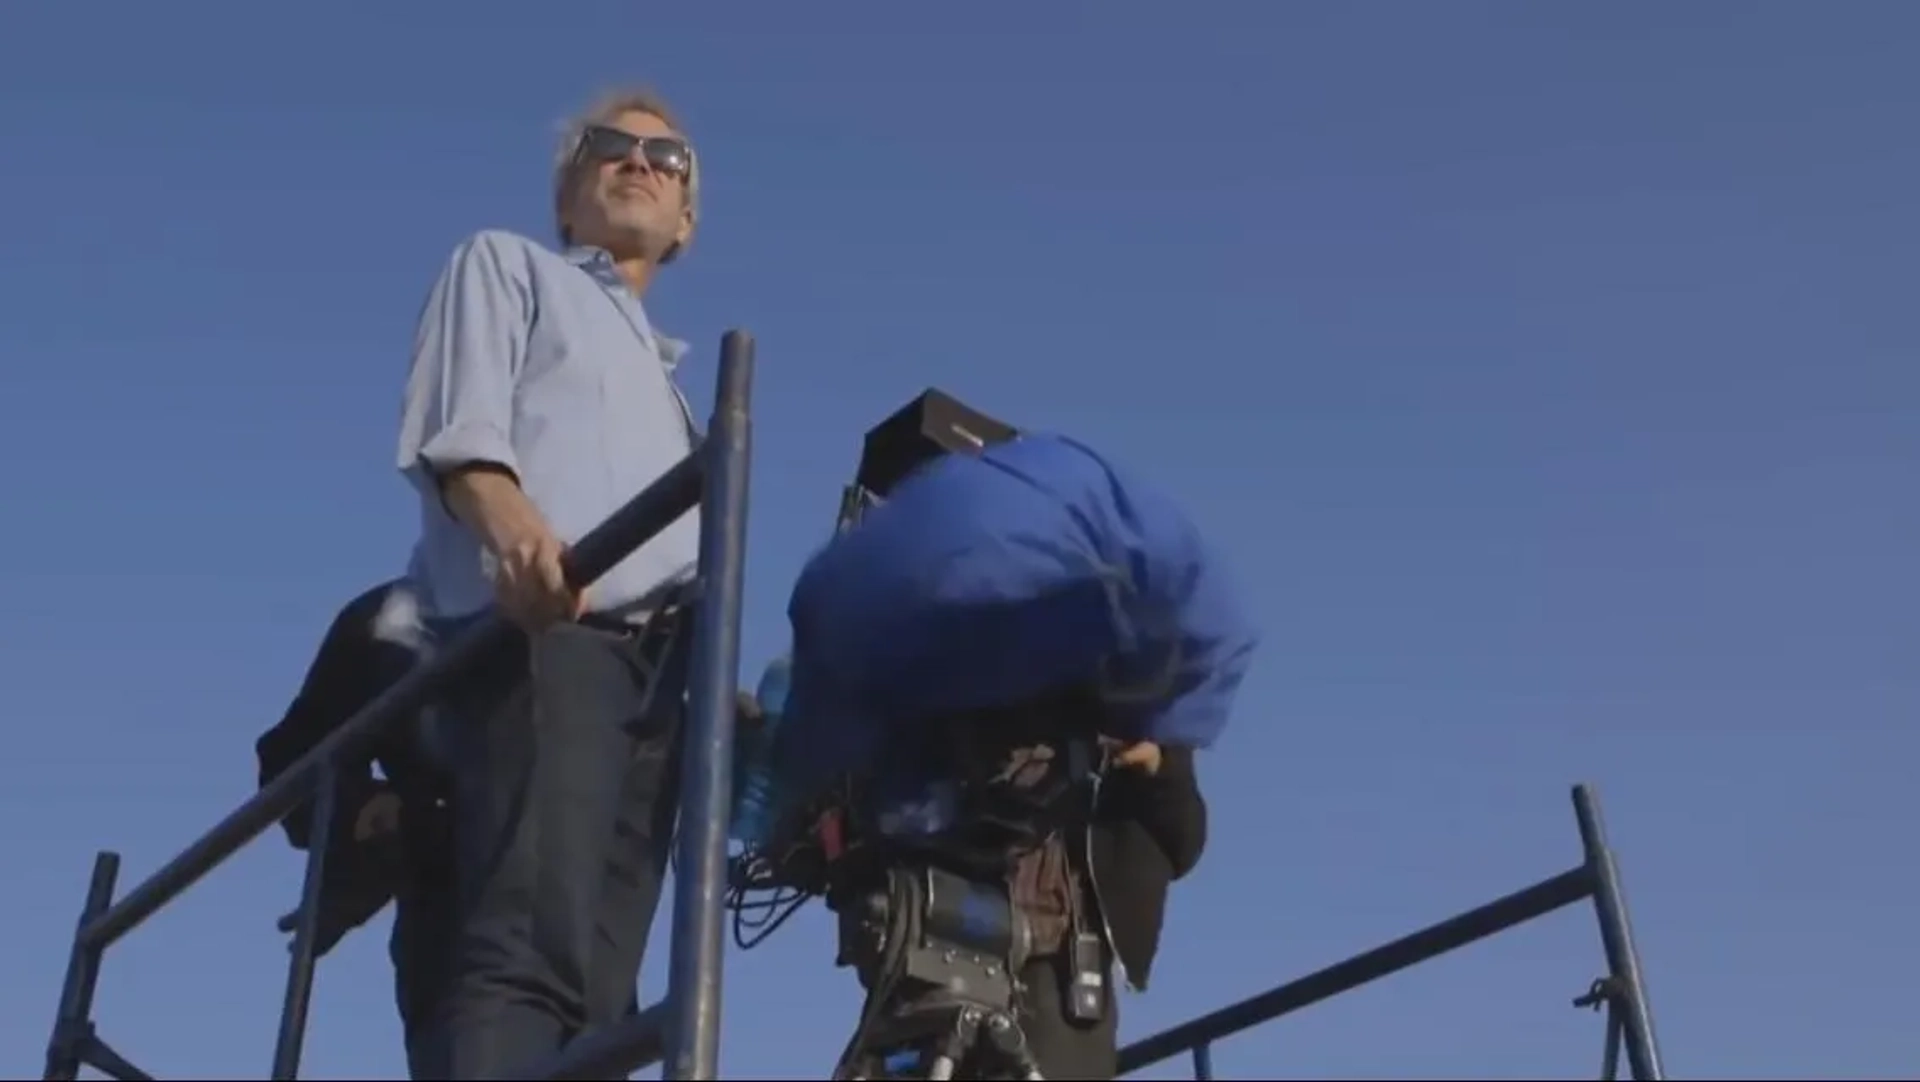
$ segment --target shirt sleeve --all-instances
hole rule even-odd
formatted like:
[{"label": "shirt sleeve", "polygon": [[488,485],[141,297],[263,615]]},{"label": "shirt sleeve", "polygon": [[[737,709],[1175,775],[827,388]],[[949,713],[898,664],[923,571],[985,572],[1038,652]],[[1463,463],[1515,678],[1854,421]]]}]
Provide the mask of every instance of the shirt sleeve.
[{"label": "shirt sleeve", "polygon": [[514,386],[524,362],[532,324],[533,304],[524,242],[508,234],[490,231],[477,234],[455,250],[428,297],[417,328],[405,392],[397,458],[398,469],[424,493],[437,493],[436,475],[452,468],[481,463],[496,465],[519,475],[510,437]]}]

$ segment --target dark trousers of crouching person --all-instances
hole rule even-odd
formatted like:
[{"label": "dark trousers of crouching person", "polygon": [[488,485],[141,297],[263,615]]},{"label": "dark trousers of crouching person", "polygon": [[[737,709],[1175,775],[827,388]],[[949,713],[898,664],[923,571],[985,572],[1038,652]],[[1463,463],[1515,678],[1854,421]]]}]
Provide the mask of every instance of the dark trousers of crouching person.
[{"label": "dark trousers of crouching person", "polygon": [[[1117,1075],[1120,998],[1115,992],[1115,979],[1143,992],[1157,952],[1170,884],[1190,872],[1204,851],[1208,818],[1189,749],[1168,748],[1154,770],[1115,769],[1105,779],[1091,825],[1056,838],[1017,861],[1012,883],[1015,900],[1027,911],[1036,932],[1036,954],[1022,967],[1022,1025],[1042,1076],[1052,1079],[1111,1079]],[[1103,976],[1095,1011],[1076,1011],[1071,1000],[1085,959],[1075,957],[1074,941],[1083,934],[1096,939],[1094,968]]]}]

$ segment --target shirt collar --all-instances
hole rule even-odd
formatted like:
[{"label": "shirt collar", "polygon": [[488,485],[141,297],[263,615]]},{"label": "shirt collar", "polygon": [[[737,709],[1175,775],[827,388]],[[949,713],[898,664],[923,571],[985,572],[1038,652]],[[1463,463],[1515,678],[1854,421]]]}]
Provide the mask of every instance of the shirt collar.
[{"label": "shirt collar", "polygon": [[[576,245],[568,248],[563,255],[569,262],[585,271],[604,287],[619,290],[624,300],[640,304],[619,273],[609,252],[599,247]],[[662,362],[669,371],[674,370],[690,350],[689,343],[663,334],[652,328],[650,318],[648,324]]]},{"label": "shirt collar", "polygon": [[686,341],[662,335],[655,335],[662,364],[671,372],[676,368],[690,350],[690,344]]},{"label": "shirt collar", "polygon": [[616,283],[625,288],[624,282],[619,276],[610,253],[601,248],[588,246],[575,245],[566,249],[564,256],[570,263],[584,270],[604,283]]}]

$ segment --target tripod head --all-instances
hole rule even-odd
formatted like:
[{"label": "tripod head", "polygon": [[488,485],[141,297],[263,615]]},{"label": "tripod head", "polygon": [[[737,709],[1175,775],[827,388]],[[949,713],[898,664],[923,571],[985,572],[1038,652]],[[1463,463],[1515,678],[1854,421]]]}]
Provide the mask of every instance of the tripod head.
[{"label": "tripod head", "polygon": [[846,1079],[949,1078],[964,1067],[970,1077],[1040,1078],[1018,1021],[1019,972],[1033,948],[1032,927],[1003,885],[954,873],[932,862],[928,853],[913,859],[904,854],[899,862],[888,862],[862,885],[847,884],[834,906],[840,917],[842,964],[852,965],[868,993],[859,1024],[833,1077]]}]

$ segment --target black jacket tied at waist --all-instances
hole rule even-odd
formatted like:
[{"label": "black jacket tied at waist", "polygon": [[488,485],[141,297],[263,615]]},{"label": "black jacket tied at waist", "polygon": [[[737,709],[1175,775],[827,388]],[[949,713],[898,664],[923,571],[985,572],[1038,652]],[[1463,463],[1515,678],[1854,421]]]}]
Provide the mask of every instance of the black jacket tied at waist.
[{"label": "black jacket tied at waist", "polygon": [[1135,986],[1144,988],[1158,949],[1170,885],[1190,872],[1202,857],[1207,838],[1207,807],[1199,788],[1191,749],[1166,748],[1159,771],[1151,775],[1129,769],[1109,772],[1089,830],[1088,860],[1117,955]]}]

